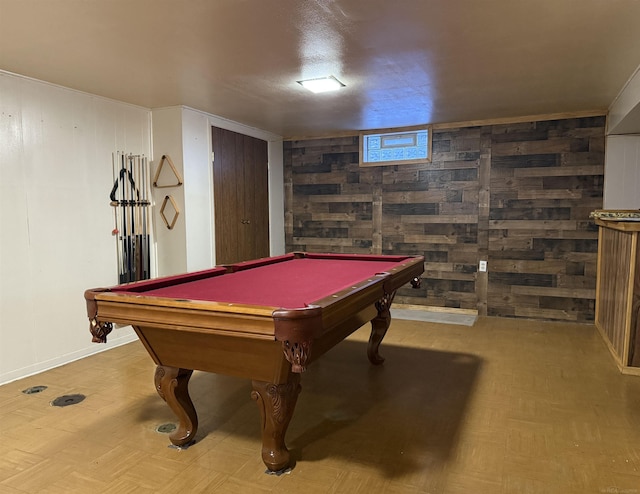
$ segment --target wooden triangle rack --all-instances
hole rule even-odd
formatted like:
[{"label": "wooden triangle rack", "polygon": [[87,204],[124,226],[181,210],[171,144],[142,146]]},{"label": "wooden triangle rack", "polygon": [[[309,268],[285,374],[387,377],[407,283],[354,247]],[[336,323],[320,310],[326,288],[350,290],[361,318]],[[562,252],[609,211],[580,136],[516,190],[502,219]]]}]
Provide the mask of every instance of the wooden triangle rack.
[{"label": "wooden triangle rack", "polygon": [[[168,155],[163,155],[161,159],[155,174],[153,182],[154,187],[159,188],[163,188],[179,186],[183,184],[182,178],[176,168],[171,159]],[[168,163],[178,183],[173,184],[163,185],[158,185],[158,180],[165,162]]]}]

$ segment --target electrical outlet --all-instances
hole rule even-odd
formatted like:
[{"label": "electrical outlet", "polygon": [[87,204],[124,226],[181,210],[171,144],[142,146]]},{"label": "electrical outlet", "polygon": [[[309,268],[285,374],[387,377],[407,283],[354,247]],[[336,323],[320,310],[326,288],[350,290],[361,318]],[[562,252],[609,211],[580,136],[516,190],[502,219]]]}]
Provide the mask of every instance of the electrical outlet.
[{"label": "electrical outlet", "polygon": [[483,260],[479,261],[479,271],[482,272],[486,272],[487,270],[487,262],[486,260]]}]

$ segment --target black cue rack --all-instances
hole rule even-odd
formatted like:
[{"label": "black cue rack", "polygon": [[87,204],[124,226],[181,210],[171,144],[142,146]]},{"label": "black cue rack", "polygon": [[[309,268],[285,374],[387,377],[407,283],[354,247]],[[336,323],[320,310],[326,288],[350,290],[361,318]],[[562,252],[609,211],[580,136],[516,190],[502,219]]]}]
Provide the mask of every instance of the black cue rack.
[{"label": "black cue rack", "polygon": [[114,181],[110,196],[110,204],[114,209],[115,228],[112,233],[116,238],[119,283],[125,283],[143,280],[150,278],[150,231],[149,227],[150,213],[150,178],[147,158],[143,155],[136,155],[119,152],[113,154],[113,175]]}]

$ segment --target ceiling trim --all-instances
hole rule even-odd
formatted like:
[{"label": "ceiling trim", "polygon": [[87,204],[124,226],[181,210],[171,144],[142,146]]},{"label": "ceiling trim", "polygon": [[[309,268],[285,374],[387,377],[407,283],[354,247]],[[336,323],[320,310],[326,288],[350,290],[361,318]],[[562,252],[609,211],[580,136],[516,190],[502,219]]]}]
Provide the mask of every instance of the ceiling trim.
[{"label": "ceiling trim", "polygon": [[[604,116],[608,115],[608,109],[595,109],[570,112],[563,112],[515,117],[508,117],[445,123],[424,124],[431,126],[433,130],[437,130],[468,127],[511,124],[518,123],[565,119]],[[296,136],[284,138],[285,142],[290,141],[319,139],[337,137],[359,136],[361,131],[355,130],[333,133],[324,135],[302,136]],[[393,130],[391,129],[367,129],[366,132],[374,132],[382,130]]]}]

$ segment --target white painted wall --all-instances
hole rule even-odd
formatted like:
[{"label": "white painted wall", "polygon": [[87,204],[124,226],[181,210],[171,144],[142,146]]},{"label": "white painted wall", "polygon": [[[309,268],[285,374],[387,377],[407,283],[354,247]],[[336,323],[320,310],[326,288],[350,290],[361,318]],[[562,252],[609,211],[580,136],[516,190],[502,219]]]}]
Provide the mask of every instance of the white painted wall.
[{"label": "white painted wall", "polygon": [[606,140],[605,171],[603,209],[640,209],[640,136],[630,135],[609,135]]},{"label": "white painted wall", "polygon": [[185,208],[188,212],[186,219],[187,271],[196,271],[212,267],[215,263],[214,221],[213,216],[213,198],[212,193],[213,183],[211,159],[211,133],[207,115],[187,108],[182,108],[182,140],[184,156],[185,186]]},{"label": "white painted wall", "polygon": [[639,67],[610,106],[608,116],[605,161],[605,173],[603,205],[604,209],[640,209],[640,203],[640,67]]},{"label": "white painted wall", "polygon": [[[152,163],[152,179],[162,154],[169,154],[183,178],[184,186],[152,190],[154,209],[152,229],[155,237],[152,253],[152,275],[159,275],[203,269],[214,265],[213,190],[211,159],[211,126],[215,125],[269,141],[269,163],[271,230],[271,251],[273,255],[284,253],[284,221],[282,139],[278,136],[184,107],[153,110],[153,134],[151,110],[134,106],[9,73],[0,71],[0,282],[0,385],[136,339],[131,328],[118,328],[111,334],[107,345],[91,344],[83,294],[85,289],[118,284],[113,208],[109,204],[109,193],[113,185],[112,154],[118,151],[147,155]],[[173,230],[169,231],[157,213],[166,194],[174,195],[181,214]]]},{"label": "white painted wall", "polygon": [[269,197],[270,219],[270,254],[273,256],[280,255],[285,253],[285,221],[284,206],[285,202],[284,183],[284,167],[283,144],[282,139],[274,141],[270,141],[269,146]]},{"label": "white painted wall", "polygon": [[[160,188],[152,187],[152,197],[155,205],[153,215],[157,246],[157,263],[158,275],[162,276],[181,273],[187,271],[185,234],[186,236],[185,209],[185,186],[174,187]],[[168,155],[184,182],[183,152],[182,143],[182,120],[180,107],[170,107],[152,111],[153,131],[153,160],[151,166],[153,178],[163,155]],[[160,209],[166,196],[171,196],[177,204],[180,213],[173,229],[169,230],[160,216]],[[175,183],[173,178],[169,172],[171,166],[164,164],[159,181],[159,185]],[[173,216],[167,211],[165,215],[170,222]]]},{"label": "white painted wall", "polygon": [[640,68],[639,66],[625,85],[610,106],[608,114],[607,131],[608,134],[640,134]]},{"label": "white painted wall", "polygon": [[109,195],[112,185],[112,152],[121,151],[151,155],[151,127],[149,110],[0,71],[0,237],[0,384],[38,372],[135,339],[135,334],[129,329],[114,330],[106,346],[91,343],[83,295],[84,289],[117,284],[117,273],[113,210],[109,203]]}]

